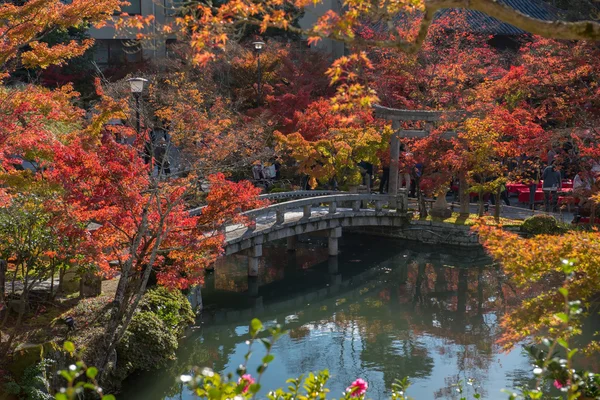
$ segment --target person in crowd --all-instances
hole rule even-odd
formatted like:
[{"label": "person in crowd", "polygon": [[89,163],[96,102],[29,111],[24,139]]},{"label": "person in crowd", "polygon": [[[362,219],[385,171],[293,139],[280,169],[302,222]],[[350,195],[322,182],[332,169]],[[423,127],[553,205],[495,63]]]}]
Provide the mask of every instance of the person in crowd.
[{"label": "person in crowd", "polygon": [[554,161],[557,154],[557,152],[553,146],[548,152],[547,155],[547,161],[548,165],[551,165]]},{"label": "person in crowd", "polygon": [[368,191],[370,192],[371,188],[371,184],[373,175],[373,166],[370,162],[362,161],[358,163],[358,165],[362,175],[362,184],[366,186]]},{"label": "person in crowd", "polygon": [[560,171],[555,165],[554,161],[546,167],[543,172],[542,176],[543,184],[542,188],[544,192],[544,204],[546,212],[555,211],[557,203],[558,197],[558,191],[562,186],[562,179]]},{"label": "person in crowd", "polygon": [[592,179],[590,175],[586,170],[580,169],[576,175],[573,181],[573,196],[579,199],[578,205],[580,209],[585,209],[587,205],[588,200],[591,194],[592,183]]},{"label": "person in crowd", "polygon": [[300,187],[301,185],[301,190],[309,190],[311,189],[310,184],[310,176],[306,174],[305,173],[302,177]]},{"label": "person in crowd", "polygon": [[154,150],[154,156],[158,170],[159,176],[163,173],[166,175],[170,175],[171,172],[167,146],[168,146],[167,141],[163,138],[158,141],[158,142]]},{"label": "person in crowd", "polygon": [[252,170],[253,178],[255,181],[259,181],[264,179],[263,166],[261,162],[257,160],[253,163]]},{"label": "person in crowd", "polygon": [[533,210],[535,209],[535,195],[540,179],[540,161],[538,157],[523,157],[522,160],[521,167],[523,178],[523,183],[529,186],[529,208]]},{"label": "person in crowd", "polygon": [[404,158],[402,163],[404,168],[400,171],[398,178],[399,180],[398,184],[398,188],[401,189],[405,188],[408,193],[411,187],[411,177],[410,173],[413,168],[414,161],[413,160],[412,153],[408,152],[403,153]]},{"label": "person in crowd", "polygon": [[590,170],[592,177],[596,177],[595,176],[600,174],[600,162],[599,164],[596,160],[592,160],[591,163],[591,170]]},{"label": "person in crowd", "polygon": [[265,179],[274,179],[276,176],[276,168],[274,164],[270,164],[272,165],[264,166],[263,167],[263,175]]},{"label": "person in crowd", "polygon": [[410,190],[409,196],[414,198],[417,197],[416,182],[421,178],[423,171],[423,164],[420,162],[416,162],[412,170],[413,181]]},{"label": "person in crowd", "polygon": [[146,140],[144,144],[143,157],[144,162],[146,165],[150,164],[150,163],[152,159],[152,153],[153,153],[152,149],[153,145],[151,140]]},{"label": "person in crowd", "polygon": [[275,180],[280,180],[281,178],[281,160],[280,158],[276,158],[274,164],[273,164],[275,168],[276,173],[275,174]]},{"label": "person in crowd", "polygon": [[381,194],[388,193],[389,184],[390,168],[390,158],[389,149],[378,152],[378,154],[381,161],[382,173],[380,180],[379,193]]}]

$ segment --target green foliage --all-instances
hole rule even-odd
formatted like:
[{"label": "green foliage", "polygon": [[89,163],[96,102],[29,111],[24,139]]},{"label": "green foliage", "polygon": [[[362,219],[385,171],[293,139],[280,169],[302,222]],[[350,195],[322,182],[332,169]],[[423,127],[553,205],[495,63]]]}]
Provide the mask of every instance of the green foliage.
[{"label": "green foliage", "polygon": [[49,400],[53,398],[49,393],[50,385],[47,376],[47,369],[52,365],[53,361],[48,359],[42,359],[41,361],[30,366],[25,369],[22,377],[20,383],[11,380],[3,385],[3,389],[8,393],[30,400]]},{"label": "green foliage", "polygon": [[38,266],[39,257],[43,251],[53,248],[55,244],[55,240],[48,223],[51,216],[44,208],[42,198],[36,195],[26,195],[18,194],[9,205],[0,207],[0,256],[5,259],[14,259],[18,260],[27,259],[32,260],[27,265],[33,264],[31,268],[35,271],[42,267]]},{"label": "green foliage", "polygon": [[149,311],[143,311],[135,314],[125,334],[117,347],[117,351],[119,362],[119,368],[118,375],[124,376],[136,370],[149,370],[164,367],[168,361],[175,358],[175,352],[178,347],[177,336],[175,331],[165,324],[157,314]]},{"label": "green foliage", "polygon": [[139,307],[117,348],[118,364],[118,369],[115,373],[117,379],[122,379],[135,370],[151,370],[164,367],[168,361],[173,360],[178,346],[178,338],[185,328],[194,322],[195,315],[187,298],[179,291],[170,291],[165,288],[158,287],[148,290],[144,295]]},{"label": "green foliage", "polygon": [[271,187],[268,192],[271,193],[282,193],[287,191],[290,190],[283,187]]},{"label": "green foliage", "polygon": [[533,373],[537,379],[533,389],[529,388],[520,388],[518,393],[509,393],[511,400],[516,399],[531,400],[547,398],[543,388],[545,382],[553,382],[553,386],[566,394],[566,399],[571,400],[582,398],[597,398],[600,393],[600,374],[574,370],[573,365],[573,359],[580,349],[570,347],[569,341],[578,331],[579,321],[583,313],[582,302],[578,300],[570,300],[567,284],[574,276],[575,265],[573,261],[563,260],[562,270],[566,277],[563,286],[557,290],[563,298],[563,310],[554,314],[554,320],[548,332],[552,336],[541,340],[542,344],[548,350],[543,350],[533,346],[526,349],[534,361]]},{"label": "green foliage", "polygon": [[171,291],[163,287],[157,287],[151,289],[144,295],[140,304],[140,309],[143,311],[153,312],[170,330],[175,330],[179,336],[185,328],[194,322],[195,315],[189,302],[185,296],[179,291],[175,290]]},{"label": "green foliage", "polygon": [[115,400],[114,395],[103,395],[102,388],[98,386],[96,379],[98,372],[97,368],[85,366],[85,364],[76,353],[75,345],[71,342],[67,341],[63,345],[63,349],[70,357],[74,357],[78,359],[74,364],[71,364],[67,370],[62,370],[58,373],[67,383],[67,388],[63,387],[54,397],[50,396],[47,399],[64,400],[70,400],[86,398],[85,393],[91,391],[96,392],[98,398],[102,400]]},{"label": "green foliage", "polygon": [[542,214],[536,215],[526,219],[521,227],[521,230],[526,233],[534,235],[543,234],[554,234],[561,233],[563,229],[559,226],[559,222],[553,216]]}]

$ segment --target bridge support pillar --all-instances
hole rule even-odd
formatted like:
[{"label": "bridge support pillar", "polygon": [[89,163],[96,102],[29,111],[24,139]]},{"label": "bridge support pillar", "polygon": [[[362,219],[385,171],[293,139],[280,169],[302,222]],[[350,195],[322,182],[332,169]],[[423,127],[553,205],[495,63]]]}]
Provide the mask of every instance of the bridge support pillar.
[{"label": "bridge support pillar", "polygon": [[258,295],[258,290],[259,286],[258,277],[254,276],[250,276],[249,278],[248,276],[248,295],[255,297]]},{"label": "bridge support pillar", "polygon": [[260,259],[262,256],[262,244],[255,244],[250,250],[250,254],[248,260],[248,277],[258,277],[258,270]]},{"label": "bridge support pillar", "polygon": [[337,290],[342,281],[342,277],[338,270],[338,257],[329,257],[328,262],[328,269],[330,286],[332,290]]},{"label": "bridge support pillar", "polygon": [[297,240],[297,236],[295,235],[287,238],[287,250],[288,252],[292,252],[296,251]]},{"label": "bridge support pillar", "polygon": [[328,250],[329,256],[337,256],[338,254],[338,241],[339,239],[342,235],[342,228],[340,227],[336,227],[329,230]]},{"label": "bridge support pillar", "polygon": [[294,252],[291,252],[287,253],[287,262],[284,269],[284,278],[288,278],[292,276],[296,273],[297,269],[297,258],[295,253]]},{"label": "bridge support pillar", "polygon": [[214,269],[210,270],[205,270],[204,283],[202,287],[205,291],[209,292],[213,292],[215,289],[215,273]]},{"label": "bridge support pillar", "polygon": [[339,266],[338,259],[337,257],[332,257],[328,259],[328,273],[332,275],[334,275],[338,273]]}]

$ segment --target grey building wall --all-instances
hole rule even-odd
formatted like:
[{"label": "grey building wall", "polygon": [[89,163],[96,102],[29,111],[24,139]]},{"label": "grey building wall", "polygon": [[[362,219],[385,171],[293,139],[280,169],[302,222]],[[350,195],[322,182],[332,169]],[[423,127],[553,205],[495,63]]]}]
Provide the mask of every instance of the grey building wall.
[{"label": "grey building wall", "polygon": [[[145,59],[150,59],[163,58],[167,56],[167,47],[164,39],[160,40],[156,39],[144,40],[141,44],[141,48],[139,52],[133,45],[138,32],[137,30],[116,30],[113,25],[110,23],[100,29],[92,27],[89,31],[90,36],[96,40],[95,59],[99,64],[110,64],[110,60],[106,59],[110,53],[114,60],[118,58],[113,54],[122,50],[126,53],[121,56],[131,62],[140,61],[142,57]],[[153,34],[165,23],[172,17],[175,4],[178,0],[128,0],[132,5],[121,8],[123,12],[130,14],[133,18],[138,15],[144,16],[155,15],[154,23],[147,27],[145,32],[151,36],[158,36]],[[115,16],[116,19],[121,17]]]},{"label": "grey building wall", "polygon": [[[144,59],[158,59],[167,57],[168,53],[167,42],[163,39],[143,40],[140,51],[134,46],[137,33],[134,29],[130,31],[117,30],[110,23],[103,28],[90,28],[89,35],[96,40],[95,55],[95,61],[100,65],[110,65],[116,62],[135,62]],[[146,33],[151,34],[162,25],[169,22],[178,6],[182,0],[127,0],[132,4],[121,9],[133,16],[138,15],[144,16],[155,15],[155,22],[148,27]],[[318,19],[330,9],[338,13],[341,9],[341,0],[324,0],[319,5],[306,7],[304,16],[299,22],[301,28],[308,29],[316,23]],[[330,54],[335,59],[344,55],[345,47],[343,43],[324,38],[310,48]]]},{"label": "grey building wall", "polygon": [[[318,4],[315,6],[311,5],[305,8],[305,15],[298,21],[301,28],[306,30],[312,27],[317,22],[320,17],[330,10],[339,13],[341,9],[342,5],[340,0],[323,0],[323,2]],[[316,45],[312,45],[311,48],[324,52],[331,55],[333,59],[337,59],[345,54],[345,47],[344,43],[328,39],[321,39]]]}]

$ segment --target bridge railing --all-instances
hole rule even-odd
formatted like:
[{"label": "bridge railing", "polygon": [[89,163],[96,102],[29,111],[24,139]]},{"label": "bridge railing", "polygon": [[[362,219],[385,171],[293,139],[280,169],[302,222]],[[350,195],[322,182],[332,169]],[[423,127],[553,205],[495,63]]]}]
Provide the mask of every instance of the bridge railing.
[{"label": "bridge railing", "polygon": [[[328,205],[328,214],[335,214],[339,212],[337,208],[351,208],[351,210],[342,210],[342,212],[358,212],[362,210],[373,210],[377,213],[385,212],[394,215],[407,213],[408,205],[408,197],[406,192],[403,188],[398,195],[368,194],[356,194],[348,193],[320,196],[294,200],[268,206],[258,209],[248,211],[241,213],[255,223],[257,217],[275,213],[276,219],[276,224],[283,224],[285,221],[285,215],[287,211],[298,209],[303,209],[303,218],[310,218],[312,214],[312,208],[315,206]],[[373,204],[373,209],[369,208],[366,209],[362,207],[363,203]],[[350,203],[352,207],[342,207]]]},{"label": "bridge railing", "polygon": [[260,199],[273,200],[295,199],[304,198],[323,196],[330,195],[345,194],[349,192],[339,191],[315,190],[298,190],[296,191],[290,191],[273,193],[263,194],[259,196]]},{"label": "bridge railing", "polygon": [[[299,190],[297,191],[290,191],[274,193],[271,193],[259,195],[259,199],[273,201],[278,201],[282,200],[315,197],[329,195],[344,194],[348,192],[338,191],[314,190]],[[202,206],[189,210],[191,216],[195,216],[200,215],[202,211],[206,206]]]}]

